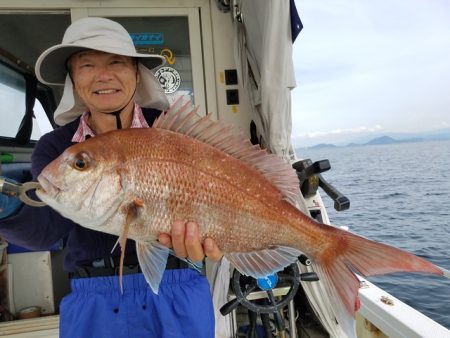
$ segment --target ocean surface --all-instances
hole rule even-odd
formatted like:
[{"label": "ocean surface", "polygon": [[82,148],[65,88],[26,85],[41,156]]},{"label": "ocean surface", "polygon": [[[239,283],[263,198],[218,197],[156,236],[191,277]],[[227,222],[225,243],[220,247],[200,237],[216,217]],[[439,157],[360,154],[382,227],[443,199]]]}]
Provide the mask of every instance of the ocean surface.
[{"label": "ocean surface", "polygon": [[[332,200],[321,190],[321,195],[327,208],[331,223],[341,226],[346,225],[354,232],[373,240],[399,247],[429,260],[437,265],[450,270],[450,141],[432,141],[426,142],[366,146],[313,149],[297,149],[296,153],[299,158],[310,158],[313,162],[327,158],[331,164],[331,169],[321,175],[329,182],[350,199],[350,209],[342,212],[335,211]],[[442,277],[413,273],[398,273],[387,275],[367,278],[372,282],[402,301],[418,310],[444,326],[450,329],[450,280]]]}]

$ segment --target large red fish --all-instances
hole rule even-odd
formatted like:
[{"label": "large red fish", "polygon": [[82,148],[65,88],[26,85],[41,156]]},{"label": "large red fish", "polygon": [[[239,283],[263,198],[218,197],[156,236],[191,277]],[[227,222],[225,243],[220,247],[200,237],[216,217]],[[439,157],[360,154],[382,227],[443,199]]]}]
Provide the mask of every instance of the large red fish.
[{"label": "large red fish", "polygon": [[169,251],[155,240],[160,232],[169,232],[174,220],[193,220],[199,224],[201,236],[213,238],[229,260],[241,273],[255,277],[262,277],[277,271],[294,262],[302,252],[312,260],[314,267],[330,298],[337,320],[348,330],[352,330],[353,316],[358,307],[358,294],[359,282],[354,272],[367,276],[398,271],[413,271],[443,275],[443,270],[426,261],[411,254],[383,244],[379,244],[346,231],[316,222],[294,207],[299,193],[298,179],[294,170],[280,158],[268,154],[240,136],[235,135],[221,123],[211,120],[208,116],[201,118],[187,106],[176,103],[152,128],[119,130],[99,135],[71,147],[44,169],[38,179],[43,188],[37,192],[41,199],[64,216],[86,227],[119,236],[122,241],[127,237],[136,241],[139,262],[148,283],[156,293]]}]

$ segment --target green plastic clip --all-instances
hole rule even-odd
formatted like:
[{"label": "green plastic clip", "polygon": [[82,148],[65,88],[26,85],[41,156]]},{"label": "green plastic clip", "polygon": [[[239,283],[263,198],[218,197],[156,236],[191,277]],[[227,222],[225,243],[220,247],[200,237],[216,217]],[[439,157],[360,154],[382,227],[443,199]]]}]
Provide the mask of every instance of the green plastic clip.
[{"label": "green plastic clip", "polygon": [[13,162],[14,158],[14,156],[10,153],[9,153],[4,152],[0,153],[0,163],[9,163]]}]

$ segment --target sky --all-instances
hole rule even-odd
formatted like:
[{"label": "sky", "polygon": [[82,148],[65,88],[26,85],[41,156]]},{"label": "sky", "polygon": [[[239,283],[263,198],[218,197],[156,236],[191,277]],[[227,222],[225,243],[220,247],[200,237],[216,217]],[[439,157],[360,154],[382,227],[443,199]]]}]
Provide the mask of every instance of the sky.
[{"label": "sky", "polygon": [[292,92],[292,113],[293,121],[292,140],[295,147],[309,146],[320,143],[345,144],[365,136],[377,136],[393,132],[419,132],[450,128],[450,0],[441,0],[295,0],[299,14],[304,26],[294,45],[293,54],[297,86]]}]

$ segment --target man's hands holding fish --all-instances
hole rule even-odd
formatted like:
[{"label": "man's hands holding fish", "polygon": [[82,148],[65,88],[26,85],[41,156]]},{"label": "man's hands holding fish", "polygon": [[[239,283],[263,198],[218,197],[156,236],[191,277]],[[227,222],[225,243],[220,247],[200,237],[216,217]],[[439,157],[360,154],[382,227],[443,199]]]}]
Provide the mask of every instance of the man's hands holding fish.
[{"label": "man's hands holding fish", "polygon": [[203,244],[201,244],[198,224],[190,221],[188,222],[178,220],[173,223],[170,234],[165,233],[161,233],[158,238],[160,243],[174,250],[177,257],[184,258],[189,258],[192,262],[202,261],[206,256],[213,261],[217,261],[221,259],[223,255],[214,240],[210,238],[206,238]]}]

